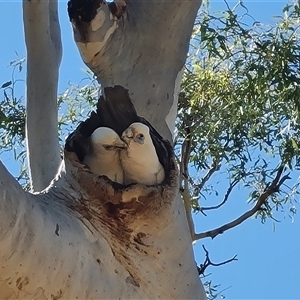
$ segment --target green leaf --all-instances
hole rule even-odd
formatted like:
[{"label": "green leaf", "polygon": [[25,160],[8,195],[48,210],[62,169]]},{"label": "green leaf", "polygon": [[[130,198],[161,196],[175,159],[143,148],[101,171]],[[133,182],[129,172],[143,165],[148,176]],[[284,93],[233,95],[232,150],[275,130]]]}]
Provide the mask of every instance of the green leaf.
[{"label": "green leaf", "polygon": [[2,84],[1,88],[5,88],[11,85],[12,83],[12,81],[7,81],[9,82],[4,82],[6,83]]}]

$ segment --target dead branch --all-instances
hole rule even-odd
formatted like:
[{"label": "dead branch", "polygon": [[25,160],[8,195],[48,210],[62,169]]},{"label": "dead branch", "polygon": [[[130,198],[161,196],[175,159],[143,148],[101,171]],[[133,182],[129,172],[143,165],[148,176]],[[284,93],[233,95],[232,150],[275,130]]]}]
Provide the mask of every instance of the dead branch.
[{"label": "dead branch", "polygon": [[227,260],[220,263],[214,263],[210,260],[209,256],[209,252],[208,251],[203,244],[202,246],[205,252],[206,257],[204,263],[197,267],[198,269],[198,274],[200,275],[204,275],[204,273],[208,266],[219,266],[224,265],[233,261],[237,261],[239,259],[235,258],[238,256],[236,255],[235,255],[230,259]]},{"label": "dead branch", "polygon": [[248,211],[233,221],[226,224],[215,229],[194,235],[194,240],[197,240],[209,237],[214,238],[218,235],[223,233],[228,230],[240,224],[252,216],[258,211],[259,211],[266,202],[269,196],[275,193],[278,193],[281,185],[288,179],[290,179],[289,174],[285,175],[281,178],[282,174],[284,170],[284,166],[279,166],[275,179],[271,183],[267,185],[263,193],[259,196],[257,201],[253,208]]}]

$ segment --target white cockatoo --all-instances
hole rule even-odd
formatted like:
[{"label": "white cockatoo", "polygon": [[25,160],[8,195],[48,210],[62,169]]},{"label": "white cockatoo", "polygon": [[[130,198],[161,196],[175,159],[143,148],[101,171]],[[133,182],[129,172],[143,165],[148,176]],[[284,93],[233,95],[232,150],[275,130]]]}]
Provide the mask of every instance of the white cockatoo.
[{"label": "white cockatoo", "polygon": [[123,149],[120,153],[121,162],[124,172],[124,184],[138,183],[148,185],[156,185],[161,183],[165,177],[165,170],[158,158],[150,133],[149,127],[143,123],[135,122],[130,125],[123,133],[121,138],[127,143],[127,149]]},{"label": "white cockatoo", "polygon": [[110,128],[106,127],[98,127],[91,135],[91,150],[85,157],[83,161],[90,169],[93,173],[99,176],[104,175],[108,177],[111,180],[118,183],[123,184],[124,179],[124,175],[122,167],[120,161],[120,150],[126,148],[127,144],[123,142],[115,131]]}]

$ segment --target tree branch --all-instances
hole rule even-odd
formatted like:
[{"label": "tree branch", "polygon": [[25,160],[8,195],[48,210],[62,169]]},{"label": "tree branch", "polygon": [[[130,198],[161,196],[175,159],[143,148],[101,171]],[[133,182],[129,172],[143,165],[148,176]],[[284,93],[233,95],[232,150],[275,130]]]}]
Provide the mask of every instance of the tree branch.
[{"label": "tree branch", "polygon": [[192,137],[190,127],[187,123],[186,130],[186,137],[183,143],[182,148],[181,155],[180,172],[180,176],[184,183],[182,195],[185,209],[186,216],[192,240],[194,239],[195,232],[194,223],[192,218],[191,207],[191,196],[189,190],[189,183],[188,181],[189,177],[189,173],[188,166],[191,149],[192,143]]},{"label": "tree branch", "polygon": [[252,216],[258,211],[259,211],[266,202],[269,196],[275,193],[279,192],[280,187],[286,180],[290,178],[288,174],[284,176],[280,179],[284,169],[284,166],[279,166],[275,179],[273,180],[271,184],[267,185],[263,193],[259,196],[257,201],[253,208],[248,211],[233,221],[226,224],[215,229],[204,232],[203,233],[195,234],[194,240],[197,240],[209,237],[214,238],[218,235],[223,233],[228,230],[240,224]]},{"label": "tree branch", "polygon": [[204,263],[202,264],[198,267],[198,271],[199,275],[204,275],[204,273],[207,267],[212,266],[219,266],[224,265],[233,261],[237,261],[239,259],[235,258],[238,256],[236,255],[235,255],[230,259],[227,260],[220,263],[214,263],[210,260],[209,255],[209,253],[203,244],[202,246],[205,252],[206,257]]},{"label": "tree branch", "polygon": [[217,209],[224,205],[227,201],[231,193],[234,188],[239,182],[241,178],[238,179],[234,180],[231,184],[230,182],[229,188],[227,190],[225,195],[223,199],[218,205],[209,207],[201,207],[200,211],[211,210]]},{"label": "tree branch", "polygon": [[207,172],[201,180],[199,184],[195,187],[195,193],[198,194],[200,193],[204,186],[215,172],[219,170],[221,166],[220,159],[218,158],[213,158],[213,160],[211,166]]},{"label": "tree branch", "polygon": [[28,155],[31,186],[34,191],[40,191],[47,187],[57,172],[60,162],[60,158],[58,132],[57,88],[58,82],[58,72],[62,54],[62,49],[59,25],[57,11],[57,0],[35,1],[23,0],[23,13],[25,37],[27,52],[27,68],[26,123],[27,156]]},{"label": "tree branch", "polygon": [[185,62],[194,21],[202,0],[188,1],[165,1],[161,0],[141,1],[134,0],[126,2],[126,13],[121,19],[113,18],[110,12],[102,1],[89,1],[69,0],[69,6],[80,4],[87,10],[96,2],[100,3],[93,14],[87,19],[85,24],[74,23],[76,15],[68,13],[74,26],[74,35],[77,46],[88,67],[93,71],[102,86],[109,86],[120,85],[130,90],[133,102],[139,115],[143,116],[166,138],[171,141],[176,117],[179,88],[183,67]]},{"label": "tree branch", "polygon": [[184,177],[184,190],[182,194],[185,210],[187,220],[192,240],[194,240],[195,232],[194,223],[192,218],[191,207],[191,196],[189,192],[189,188],[188,179]]},{"label": "tree branch", "polygon": [[17,218],[17,214],[20,209],[19,206],[26,206],[26,194],[20,185],[16,180],[8,171],[4,166],[0,160],[0,242],[3,233],[7,232],[13,223]]}]

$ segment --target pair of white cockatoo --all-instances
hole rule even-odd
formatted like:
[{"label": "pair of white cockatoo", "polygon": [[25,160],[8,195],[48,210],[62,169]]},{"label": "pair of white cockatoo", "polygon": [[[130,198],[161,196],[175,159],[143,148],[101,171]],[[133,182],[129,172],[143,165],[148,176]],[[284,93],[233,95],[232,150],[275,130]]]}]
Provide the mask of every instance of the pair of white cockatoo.
[{"label": "pair of white cockatoo", "polygon": [[120,139],[118,134],[112,129],[107,127],[98,127],[91,135],[91,151],[85,157],[83,162],[87,165],[93,173],[99,176],[105,174],[109,179],[118,183],[128,185],[128,184],[137,183],[148,185],[154,185],[159,184],[165,179],[165,171],[158,158],[150,133],[149,127],[143,123],[135,122],[130,125],[122,134]]}]

